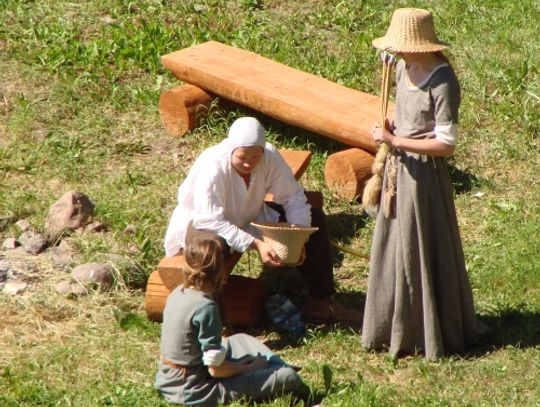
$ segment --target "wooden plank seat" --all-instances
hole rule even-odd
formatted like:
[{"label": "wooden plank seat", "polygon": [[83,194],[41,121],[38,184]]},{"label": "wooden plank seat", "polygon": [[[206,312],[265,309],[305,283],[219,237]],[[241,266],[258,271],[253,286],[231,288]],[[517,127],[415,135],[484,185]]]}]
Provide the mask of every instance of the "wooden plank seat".
[{"label": "wooden plank seat", "polygon": [[[287,66],[254,53],[213,41],[209,41],[162,56],[160,62],[178,78],[211,94],[216,95],[261,112],[280,121],[321,134],[351,146],[374,152],[378,149],[370,135],[369,130],[380,114],[380,97],[346,87],[317,76]],[[190,96],[191,100],[205,100],[206,96],[199,91],[196,96]]]}]

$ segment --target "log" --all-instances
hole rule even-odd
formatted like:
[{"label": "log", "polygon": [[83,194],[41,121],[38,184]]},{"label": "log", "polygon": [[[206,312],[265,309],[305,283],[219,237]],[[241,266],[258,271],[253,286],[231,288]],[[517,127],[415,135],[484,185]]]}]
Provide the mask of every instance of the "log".
[{"label": "log", "polygon": [[352,148],[332,154],[327,158],[324,171],[325,181],[329,189],[334,192],[339,196],[352,201],[361,199],[362,193],[366,182],[371,176],[371,166],[373,162],[373,155],[361,149],[356,148]]},{"label": "log", "polygon": [[162,123],[167,133],[173,136],[177,136],[181,137],[198,126],[201,120],[206,114],[214,97],[203,90],[195,86],[187,84],[173,88],[161,94],[159,102],[159,111]]},{"label": "log", "polygon": [[370,128],[380,117],[380,98],[335,83],[318,76],[300,71],[250,52],[213,41],[210,41],[165,55],[161,57],[161,63],[180,80],[197,86],[211,93],[261,112],[280,121],[326,136],[351,146],[374,152],[378,149],[370,135]]},{"label": "log", "polygon": [[[235,252],[224,265],[227,281],[222,290],[216,297],[219,306],[223,324],[227,326],[255,326],[260,322],[263,316],[266,293],[259,279],[234,275],[229,275],[243,253]],[[184,258],[181,253],[173,257],[165,257],[160,261],[158,267],[150,275],[146,284],[146,290],[144,303],[148,319],[155,322],[163,322],[163,312],[168,297],[174,289],[184,281],[182,273],[182,263]]]}]

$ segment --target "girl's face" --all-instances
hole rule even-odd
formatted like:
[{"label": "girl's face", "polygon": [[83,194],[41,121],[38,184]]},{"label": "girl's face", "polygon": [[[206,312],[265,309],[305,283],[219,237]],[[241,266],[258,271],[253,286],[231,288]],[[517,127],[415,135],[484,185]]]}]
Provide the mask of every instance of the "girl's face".
[{"label": "girl's face", "polygon": [[249,147],[239,147],[234,150],[231,157],[231,163],[234,169],[241,175],[250,175],[259,164],[263,158],[264,152],[263,148],[259,146],[251,146]]}]

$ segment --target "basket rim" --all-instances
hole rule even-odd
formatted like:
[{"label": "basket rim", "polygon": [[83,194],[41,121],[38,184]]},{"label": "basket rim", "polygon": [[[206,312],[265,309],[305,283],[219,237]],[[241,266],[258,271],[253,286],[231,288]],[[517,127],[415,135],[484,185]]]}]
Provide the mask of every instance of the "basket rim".
[{"label": "basket rim", "polygon": [[251,222],[251,225],[258,228],[272,230],[280,230],[294,232],[308,232],[306,231],[314,232],[318,230],[318,227],[298,225],[285,222]]}]

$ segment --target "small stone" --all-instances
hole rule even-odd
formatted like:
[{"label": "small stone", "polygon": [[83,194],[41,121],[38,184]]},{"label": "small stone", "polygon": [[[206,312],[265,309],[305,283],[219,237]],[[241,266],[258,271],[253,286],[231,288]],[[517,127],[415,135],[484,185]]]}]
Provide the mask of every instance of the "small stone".
[{"label": "small stone", "polygon": [[70,245],[61,240],[61,243],[57,246],[52,247],[50,251],[51,257],[52,262],[54,267],[58,269],[65,269],[71,266],[74,260],[73,255],[73,250]]},{"label": "small stone", "polygon": [[71,284],[69,281],[65,280],[57,284],[56,284],[55,288],[56,292],[62,295],[67,295],[71,293]]},{"label": "small stone", "polygon": [[28,284],[26,282],[22,281],[12,281],[5,284],[3,290],[4,293],[10,295],[18,295],[22,293],[28,288]]},{"label": "small stone", "polygon": [[104,231],[106,230],[106,226],[102,223],[98,221],[95,221],[86,226],[85,229],[88,232],[99,232]]},{"label": "small stone", "polygon": [[135,225],[130,224],[128,225],[127,225],[123,232],[126,235],[135,235],[137,230]]},{"label": "small stone", "polygon": [[88,292],[84,286],[78,283],[73,283],[67,280],[64,280],[57,284],[55,288],[58,294],[68,296],[73,295],[78,296],[82,296],[87,295]]},{"label": "small stone", "polygon": [[74,191],[70,191],[65,194],[55,203],[50,208],[45,223],[46,236],[51,240],[55,240],[64,233],[83,227],[93,222],[94,205],[86,195],[80,192]]},{"label": "small stone", "polygon": [[18,240],[26,251],[32,254],[36,255],[42,252],[47,246],[47,242],[45,238],[41,234],[30,231],[26,231],[19,236]]},{"label": "small stone", "polygon": [[88,290],[81,284],[77,283],[71,283],[71,293],[74,295],[79,296],[83,296],[88,294]]},{"label": "small stone", "polygon": [[108,264],[100,263],[87,263],[76,266],[73,270],[72,273],[73,278],[80,282],[86,286],[87,283],[99,283],[103,289],[107,288],[112,284],[114,277],[114,271],[113,267]]},{"label": "small stone", "polygon": [[116,23],[117,21],[117,20],[108,15],[104,15],[106,16],[99,17],[99,20],[103,23],[107,25],[111,25]]},{"label": "small stone", "polygon": [[18,221],[14,224],[22,231],[20,232],[25,232],[31,229],[31,225],[28,220],[24,219]]},{"label": "small stone", "polygon": [[16,238],[9,238],[5,239],[2,245],[2,249],[5,250],[10,250],[14,249],[19,246],[19,243]]}]

